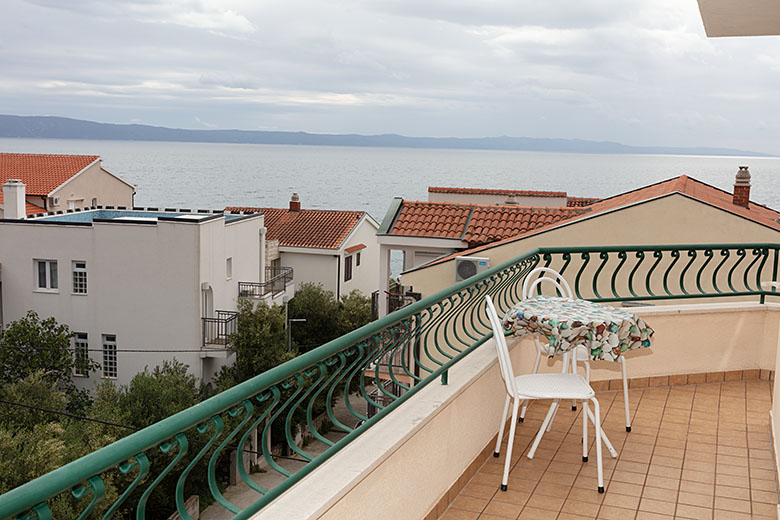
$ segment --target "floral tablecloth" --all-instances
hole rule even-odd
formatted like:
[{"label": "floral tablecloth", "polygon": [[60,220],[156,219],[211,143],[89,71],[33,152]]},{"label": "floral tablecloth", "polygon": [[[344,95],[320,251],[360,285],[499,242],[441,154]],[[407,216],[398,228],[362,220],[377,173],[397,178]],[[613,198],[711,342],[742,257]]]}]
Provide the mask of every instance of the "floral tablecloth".
[{"label": "floral tablecloth", "polygon": [[512,330],[516,336],[523,336],[527,334],[539,334],[549,339],[548,355],[562,354],[579,345],[587,347],[593,360],[607,360],[618,361],[623,352],[650,346],[654,331],[645,322],[642,318],[624,310],[583,300],[559,297],[538,296],[521,301],[510,309],[505,316],[503,324],[506,330]]}]

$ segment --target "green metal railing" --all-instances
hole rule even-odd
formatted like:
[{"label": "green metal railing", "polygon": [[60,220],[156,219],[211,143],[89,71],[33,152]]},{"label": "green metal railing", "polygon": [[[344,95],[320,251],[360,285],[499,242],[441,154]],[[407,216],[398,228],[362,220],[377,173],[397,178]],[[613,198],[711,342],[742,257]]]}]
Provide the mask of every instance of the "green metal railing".
[{"label": "green metal railing", "polygon": [[[120,440],[0,496],[0,519],[51,519],[51,504],[65,499],[82,513],[77,518],[145,517],[148,498],[164,480],[175,479],[174,508],[184,520],[190,518],[185,509],[185,490],[192,475],[206,472],[211,498],[239,519],[247,519],[427,385],[437,380],[446,385],[449,369],[493,336],[484,313],[484,295],[489,293],[502,313],[520,299],[522,281],[534,267],[549,266],[564,274],[578,297],[601,302],[659,301],[683,298],[744,297],[779,295],[774,288],[762,288],[762,282],[777,281],[779,244],[713,244],[701,245],[544,248],[534,250],[404,308],[259,375],[201,403]],[[229,457],[234,457],[242,482],[257,494],[257,501],[241,509],[222,494],[225,485],[218,476]],[[243,457],[256,430],[260,445],[253,446],[269,469],[285,478],[270,490],[256,483],[247,470]],[[306,436],[325,445],[325,451],[316,457],[299,441]],[[333,425],[334,435],[328,437],[318,431],[317,424],[325,416]],[[272,447],[284,445],[290,456],[280,456]],[[347,421],[335,411],[337,403],[352,420]],[[116,490],[108,497],[105,482],[112,482]],[[155,517],[166,517],[175,510],[155,512]]]}]

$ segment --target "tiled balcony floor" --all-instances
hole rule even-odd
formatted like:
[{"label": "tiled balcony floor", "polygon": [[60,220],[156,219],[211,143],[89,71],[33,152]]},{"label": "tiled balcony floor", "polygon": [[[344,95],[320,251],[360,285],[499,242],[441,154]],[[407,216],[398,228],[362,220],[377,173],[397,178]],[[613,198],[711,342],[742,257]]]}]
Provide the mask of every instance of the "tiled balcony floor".
[{"label": "tiled balcony floor", "polygon": [[767,381],[737,381],[720,383],[650,388],[630,391],[630,404],[633,415],[632,433],[625,433],[622,392],[598,392],[604,427],[619,456],[615,460],[604,450],[604,476],[606,493],[598,495],[594,445],[590,449],[590,463],[581,463],[581,419],[569,406],[561,406],[551,431],[546,434],[532,461],[525,456],[547,410],[547,402],[538,402],[530,407],[524,423],[518,425],[507,492],[499,492],[506,442],[499,458],[489,457],[439,519],[443,520],[558,519],[640,519],[673,518],[713,519],[777,518],[777,483],[772,456],[768,413],[771,408],[771,383]]}]

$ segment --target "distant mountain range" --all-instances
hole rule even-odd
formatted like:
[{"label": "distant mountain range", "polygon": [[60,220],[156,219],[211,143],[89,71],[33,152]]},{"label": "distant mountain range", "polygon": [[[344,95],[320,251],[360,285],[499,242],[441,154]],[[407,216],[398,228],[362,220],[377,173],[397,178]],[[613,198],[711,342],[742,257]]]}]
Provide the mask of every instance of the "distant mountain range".
[{"label": "distant mountain range", "polygon": [[758,152],[725,148],[695,147],[630,146],[614,142],[573,139],[514,137],[455,138],[411,137],[393,134],[375,135],[341,134],[316,134],[300,132],[226,130],[191,130],[132,124],[112,124],[49,116],[24,116],[0,115],[0,138],[43,138],[111,140],[192,142],[266,144],[340,146],[428,148],[593,153],[620,154],[652,154],[773,157],[773,155]]}]

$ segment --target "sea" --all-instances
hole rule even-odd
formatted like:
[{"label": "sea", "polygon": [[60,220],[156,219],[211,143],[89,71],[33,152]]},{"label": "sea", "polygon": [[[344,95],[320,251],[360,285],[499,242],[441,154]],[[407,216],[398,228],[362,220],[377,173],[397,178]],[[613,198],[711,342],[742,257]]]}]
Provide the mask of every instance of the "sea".
[{"label": "sea", "polygon": [[427,186],[443,186],[563,191],[572,196],[603,198],[683,174],[730,191],[739,165],[749,165],[752,178],[751,200],[780,210],[780,158],[662,155],[551,153],[545,152],[276,145],[51,139],[0,139],[0,152],[88,154],[101,156],[105,168],[137,186],[136,206],[147,206],[206,209],[222,209],[227,206],[286,207],[293,192],[299,193],[302,208],[365,210],[380,223],[394,197],[410,200],[427,200]]},{"label": "sea", "polygon": [[[102,156],[103,167],[138,187],[134,205],[199,209],[222,209],[229,206],[287,207],[293,191],[299,194],[302,208],[364,210],[380,223],[395,196],[410,200],[427,200],[427,187],[437,186],[564,191],[570,196],[603,198],[684,174],[731,192],[738,166],[749,165],[752,179],[751,200],[780,210],[780,158],[671,155],[592,154],[510,151],[239,144],[93,140],[30,139],[0,139],[0,152],[85,154]],[[396,253],[391,260],[391,275],[398,276],[403,259]]]}]

